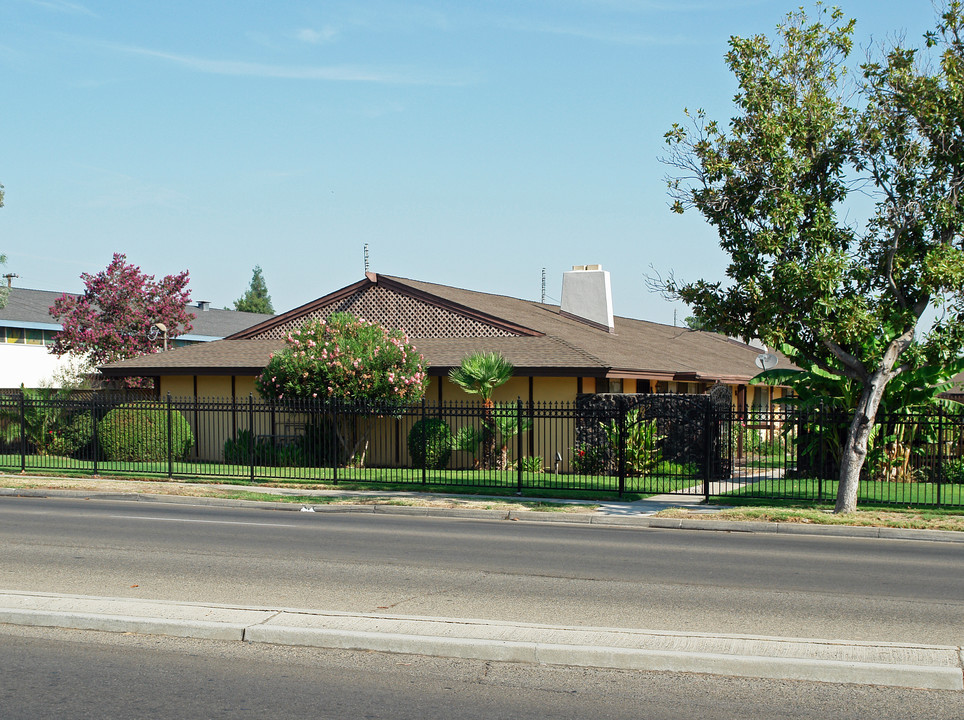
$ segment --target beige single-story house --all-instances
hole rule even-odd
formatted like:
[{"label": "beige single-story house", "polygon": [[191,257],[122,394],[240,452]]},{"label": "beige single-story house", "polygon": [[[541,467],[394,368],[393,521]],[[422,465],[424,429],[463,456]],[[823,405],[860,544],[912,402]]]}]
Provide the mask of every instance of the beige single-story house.
[{"label": "beige single-story house", "polygon": [[[556,305],[368,272],[362,280],[218,340],[117,362],[99,369],[108,377],[152,376],[162,396],[169,393],[176,398],[246,398],[256,392],[254,382],[273,353],[283,349],[287,335],[311,319],[323,319],[335,312],[349,312],[367,320],[404,331],[424,357],[430,378],[427,399],[441,401],[464,400],[468,397],[447,378],[449,370],[474,351],[500,351],[515,367],[515,376],[496,391],[495,399],[540,402],[573,401],[580,393],[701,393],[718,382],[731,386],[734,407],[765,409],[778,389],[748,385],[748,381],[760,371],[755,362],[762,350],[722,335],[613,315],[609,273],[596,266],[582,266],[564,274],[561,302]],[[779,366],[791,367],[781,356]]]}]

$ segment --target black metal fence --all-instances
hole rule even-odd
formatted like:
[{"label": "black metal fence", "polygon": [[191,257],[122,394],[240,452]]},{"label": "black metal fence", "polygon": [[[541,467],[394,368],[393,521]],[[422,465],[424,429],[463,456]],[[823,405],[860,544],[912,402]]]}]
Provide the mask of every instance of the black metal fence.
[{"label": "black metal fence", "polygon": [[[219,400],[126,398],[118,395],[61,398],[49,394],[0,394],[0,469],[8,471],[218,478],[230,482],[282,481],[299,485],[352,484],[574,493],[589,491],[632,497],[669,493],[724,498],[751,497],[814,501],[835,498],[840,455],[850,418],[829,412],[736,412],[698,396],[624,396],[612,401],[592,397],[576,403],[503,403],[486,408],[476,403],[432,403],[397,406],[307,402],[263,402],[252,398]],[[878,418],[860,485],[860,503],[947,506],[964,506],[964,416],[936,411]]]}]

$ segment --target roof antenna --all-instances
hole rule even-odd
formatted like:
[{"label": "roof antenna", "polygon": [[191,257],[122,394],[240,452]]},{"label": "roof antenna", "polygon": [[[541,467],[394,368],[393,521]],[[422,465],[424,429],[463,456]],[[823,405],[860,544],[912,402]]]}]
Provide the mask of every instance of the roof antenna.
[{"label": "roof antenna", "polygon": [[546,268],[542,268],[541,293],[541,303],[545,305],[546,299]]},{"label": "roof antenna", "polygon": [[366,275],[369,271],[369,254],[368,243],[364,243],[364,268]]},{"label": "roof antenna", "polygon": [[12,289],[12,283],[14,278],[19,278],[20,276],[14,273],[8,273],[2,276],[7,279],[7,287]]}]

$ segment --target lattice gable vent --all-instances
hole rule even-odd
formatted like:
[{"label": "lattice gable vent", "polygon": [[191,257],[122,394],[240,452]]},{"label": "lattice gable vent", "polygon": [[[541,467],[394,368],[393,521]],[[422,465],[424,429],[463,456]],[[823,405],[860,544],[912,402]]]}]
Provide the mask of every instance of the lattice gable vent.
[{"label": "lattice gable vent", "polygon": [[359,291],[354,294],[259,334],[257,338],[270,339],[283,339],[310,320],[325,320],[334,312],[348,312],[367,320],[377,322],[387,328],[399,328],[413,338],[511,337],[519,334],[417,299],[376,285]]}]

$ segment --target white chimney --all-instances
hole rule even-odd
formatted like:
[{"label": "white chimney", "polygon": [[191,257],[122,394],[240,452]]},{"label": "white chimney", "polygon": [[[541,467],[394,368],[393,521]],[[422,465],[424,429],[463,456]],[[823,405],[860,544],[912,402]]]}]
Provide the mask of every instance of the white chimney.
[{"label": "white chimney", "polygon": [[601,265],[573,266],[572,271],[564,272],[561,298],[561,314],[584,322],[609,332],[614,332],[613,306],[609,271],[602,271]]}]

